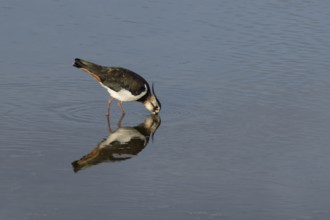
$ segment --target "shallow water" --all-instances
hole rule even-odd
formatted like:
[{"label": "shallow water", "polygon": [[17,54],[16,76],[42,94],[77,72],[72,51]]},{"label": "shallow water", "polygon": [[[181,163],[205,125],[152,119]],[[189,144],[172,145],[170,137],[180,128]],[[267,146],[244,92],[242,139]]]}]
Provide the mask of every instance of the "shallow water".
[{"label": "shallow water", "polygon": [[[96,4],[86,1],[75,2],[34,0],[29,2],[3,1],[0,7],[1,32],[0,129],[0,196],[0,219],[8,219],[157,219],[328,219],[330,198],[328,167],[330,166],[329,132],[330,36],[330,2],[260,1],[168,1],[164,2],[140,1],[100,1]],[[92,163],[75,173],[71,164],[91,152],[98,153],[97,146],[109,136],[108,124],[105,116],[107,93],[89,76],[71,66],[75,57],[85,58],[104,65],[124,66],[137,72],[156,85],[156,91],[162,104],[161,123],[154,135],[154,139],[132,152],[111,151],[113,155],[126,157],[121,162],[106,158]],[[140,103],[124,103],[126,113],[121,126],[130,130],[146,120],[149,114]],[[111,109],[110,127],[115,131],[120,117],[120,110],[114,104]]]}]

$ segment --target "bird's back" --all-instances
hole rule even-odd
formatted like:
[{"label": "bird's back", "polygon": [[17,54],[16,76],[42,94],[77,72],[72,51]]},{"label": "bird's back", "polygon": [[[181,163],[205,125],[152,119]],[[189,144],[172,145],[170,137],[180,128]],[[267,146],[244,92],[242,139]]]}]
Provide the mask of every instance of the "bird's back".
[{"label": "bird's back", "polygon": [[117,92],[123,89],[130,91],[134,95],[140,94],[142,92],[147,88],[149,91],[149,86],[147,82],[143,77],[136,73],[128,69],[120,67],[107,67],[103,66],[84,60],[76,58],[75,61],[74,66],[81,69],[90,74],[98,81],[103,84],[103,86],[109,87],[112,91],[113,90]]}]

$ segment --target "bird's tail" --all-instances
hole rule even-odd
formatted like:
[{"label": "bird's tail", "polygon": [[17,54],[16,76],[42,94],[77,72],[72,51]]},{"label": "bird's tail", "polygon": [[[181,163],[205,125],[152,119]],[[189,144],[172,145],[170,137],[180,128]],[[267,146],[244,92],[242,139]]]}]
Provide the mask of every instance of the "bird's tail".
[{"label": "bird's tail", "polygon": [[88,69],[96,67],[94,66],[98,66],[98,65],[82,59],[78,58],[76,58],[74,63],[73,64],[74,67]]},{"label": "bird's tail", "polygon": [[93,63],[82,59],[76,58],[74,64],[73,62],[73,66],[78,68],[86,72],[96,79],[98,82],[102,81],[103,75],[103,71],[104,67]]}]

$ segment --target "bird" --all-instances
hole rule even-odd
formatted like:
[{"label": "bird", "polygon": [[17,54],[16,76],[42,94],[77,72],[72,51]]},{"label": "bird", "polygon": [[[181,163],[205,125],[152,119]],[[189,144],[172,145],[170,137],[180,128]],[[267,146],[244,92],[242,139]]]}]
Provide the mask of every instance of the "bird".
[{"label": "bird", "polygon": [[121,67],[104,66],[96,64],[92,62],[78,58],[75,58],[73,66],[87,73],[93,77],[101,86],[107,90],[110,95],[108,102],[108,106],[107,110],[106,115],[110,116],[110,106],[114,98],[118,101],[118,106],[122,114],[125,115],[125,112],[122,106],[122,102],[127,102],[136,101],[140,102],[153,114],[158,114],[161,109],[161,104],[155,94],[153,83],[151,89],[147,81],[143,77],[136,73],[128,69]]}]

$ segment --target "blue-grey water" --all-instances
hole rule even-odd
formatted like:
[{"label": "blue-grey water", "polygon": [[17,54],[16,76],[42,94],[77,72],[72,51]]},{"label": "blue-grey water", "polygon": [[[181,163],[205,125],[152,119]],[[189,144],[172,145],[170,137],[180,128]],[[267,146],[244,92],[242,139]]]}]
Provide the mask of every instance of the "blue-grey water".
[{"label": "blue-grey water", "polygon": [[[148,1],[96,1],[34,0],[30,1],[4,0],[0,2],[0,63],[1,67],[0,96],[0,219],[15,220],[117,219],[121,220],[142,219],[177,220],[218,219],[241,220],[252,219],[283,220],[330,219],[330,146],[330,1],[245,0],[229,1]],[[111,148],[101,161],[88,162],[75,173],[71,163],[99,151],[97,147],[109,134],[105,113],[108,94],[93,78],[71,66],[75,56],[104,65],[122,66],[136,71],[155,84],[156,92],[162,104],[161,123],[154,135],[154,140],[130,153],[121,153]],[[126,114],[122,122],[122,128],[132,129],[146,120],[149,113],[140,103],[124,103]],[[116,131],[121,112],[114,103],[111,109],[110,127]],[[114,161],[113,157],[123,157],[122,161]]]}]

